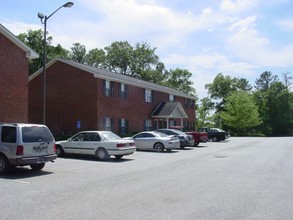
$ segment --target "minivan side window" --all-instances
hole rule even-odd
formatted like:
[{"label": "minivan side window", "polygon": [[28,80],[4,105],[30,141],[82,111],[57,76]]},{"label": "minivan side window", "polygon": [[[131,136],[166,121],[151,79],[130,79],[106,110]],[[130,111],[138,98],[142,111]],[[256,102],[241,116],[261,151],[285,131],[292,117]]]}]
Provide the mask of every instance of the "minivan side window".
[{"label": "minivan side window", "polygon": [[2,142],[11,143],[16,143],[16,127],[3,126],[2,129],[1,136],[1,140]]}]

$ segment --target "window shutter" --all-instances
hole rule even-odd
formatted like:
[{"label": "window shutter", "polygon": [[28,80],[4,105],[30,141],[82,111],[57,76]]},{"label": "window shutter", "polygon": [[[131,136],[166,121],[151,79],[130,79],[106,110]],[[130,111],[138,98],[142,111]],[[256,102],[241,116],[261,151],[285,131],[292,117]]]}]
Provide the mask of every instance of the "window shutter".
[{"label": "window shutter", "polygon": [[118,119],[119,133],[120,134],[122,134],[122,128],[121,119]]},{"label": "window shutter", "polygon": [[104,116],[103,121],[103,130],[106,130],[106,118]]},{"label": "window shutter", "polygon": [[110,84],[111,86],[111,92],[110,96],[114,96],[114,82],[112,80]]},{"label": "window shutter", "polygon": [[129,132],[129,123],[127,119],[125,121],[126,126],[125,133],[128,134]]},{"label": "window shutter", "polygon": [[114,120],[115,119],[111,118],[111,131],[114,131]]},{"label": "window shutter", "polygon": [[121,83],[119,83],[118,86],[119,88],[118,89],[119,97],[122,97],[123,95],[123,94],[121,90]]},{"label": "window shutter", "polygon": [[102,87],[103,91],[103,95],[106,96],[106,80],[103,79],[103,89]]},{"label": "window shutter", "polygon": [[124,98],[127,99],[128,97],[128,85],[125,85],[125,93]]}]

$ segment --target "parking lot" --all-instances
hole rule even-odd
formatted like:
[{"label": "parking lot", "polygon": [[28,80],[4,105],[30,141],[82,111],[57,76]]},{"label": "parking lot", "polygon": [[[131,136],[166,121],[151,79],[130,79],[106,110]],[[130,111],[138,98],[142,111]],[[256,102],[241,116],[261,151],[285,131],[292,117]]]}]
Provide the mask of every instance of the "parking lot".
[{"label": "parking lot", "polygon": [[58,218],[67,219],[234,219],[291,219],[293,215],[292,207],[293,203],[293,154],[292,137],[276,138],[242,138],[232,137],[225,141],[202,143],[197,147],[160,153],[149,151],[138,151],[119,160],[112,158],[108,161],[97,161],[94,157],[69,156],[57,159],[55,163],[47,163],[42,171],[34,172],[28,168],[18,168],[8,175],[0,178],[1,196],[1,219],[54,219]]}]

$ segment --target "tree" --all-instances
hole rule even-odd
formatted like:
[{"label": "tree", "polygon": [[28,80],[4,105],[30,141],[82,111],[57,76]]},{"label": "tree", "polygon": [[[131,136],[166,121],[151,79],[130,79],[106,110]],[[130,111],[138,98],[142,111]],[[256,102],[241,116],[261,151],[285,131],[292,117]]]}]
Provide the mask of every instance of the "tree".
[{"label": "tree", "polygon": [[47,47],[47,60],[49,61],[55,58],[61,58],[68,59],[69,57],[69,51],[65,49],[64,49],[59,43],[56,47],[52,46],[51,45]]},{"label": "tree", "polygon": [[260,75],[260,79],[259,77],[255,82],[256,85],[255,86],[256,90],[261,91],[265,91],[269,89],[270,84],[275,82],[278,81],[278,77],[275,75],[273,75],[270,71],[266,71],[264,72]]},{"label": "tree", "polygon": [[213,83],[205,85],[208,90],[208,94],[210,95],[211,99],[215,99],[215,106],[216,112],[220,112],[219,113],[223,110],[223,106],[225,103],[226,98],[232,93],[236,91],[243,91],[248,92],[252,90],[252,87],[246,79],[242,78],[232,78],[229,76],[224,76],[220,73],[214,78]]},{"label": "tree", "polygon": [[133,47],[126,41],[121,41],[119,42],[114,42],[109,46],[105,47],[106,55],[105,60],[103,64],[103,68],[107,69],[107,70],[115,72],[121,74],[128,75],[131,73],[130,68],[131,63],[132,59]]},{"label": "tree", "polygon": [[74,43],[72,48],[71,46],[71,53],[70,51],[69,56],[70,60],[74,61],[75,62],[81,63],[85,63],[86,59],[86,50],[85,46],[80,44],[81,43]]},{"label": "tree", "polygon": [[256,82],[256,90],[254,94],[254,97],[258,106],[259,106],[259,110],[263,124],[259,128],[261,132],[268,136],[273,136],[288,135],[292,134],[293,120],[293,95],[288,88],[290,84],[290,79],[285,77],[285,84],[279,81],[277,76],[272,74],[271,72],[264,72]]},{"label": "tree", "polygon": [[159,62],[159,58],[155,53],[156,48],[150,48],[152,47],[148,44],[144,42],[145,43],[137,43],[134,48],[131,55],[130,70],[130,75],[132,76],[136,76],[143,79],[147,80],[149,78],[154,78],[149,76],[150,73],[155,70]]},{"label": "tree", "polygon": [[197,113],[196,117],[197,121],[196,122],[197,128],[205,127],[209,124],[210,124],[211,119],[212,119],[210,115],[209,114],[210,111],[213,110],[214,106],[214,103],[207,97],[200,99],[200,103],[199,108],[198,108],[196,113]]},{"label": "tree", "polygon": [[166,77],[167,77],[163,84],[167,86],[178,90],[190,95],[192,95],[196,97],[196,91],[194,87],[193,88],[193,83],[190,79],[192,75],[192,73],[185,69],[181,69],[177,68],[175,70],[171,70],[167,73]]},{"label": "tree", "polygon": [[[28,30],[28,32],[19,34],[17,37],[36,52],[39,54],[39,58],[35,59],[29,61],[29,74],[31,75],[43,66],[43,40],[44,32],[40,29],[38,30]],[[47,31],[47,40],[46,38],[47,46],[47,62],[48,62],[53,59],[58,57],[63,58],[67,58],[68,56],[68,51],[65,49],[59,44],[55,47],[51,45],[53,37],[48,35],[50,34]]]},{"label": "tree", "polygon": [[228,97],[224,106],[224,110],[220,115],[222,119],[224,124],[239,135],[242,135],[249,130],[248,129],[255,127],[260,124],[261,124],[261,122],[256,104],[255,104],[251,95],[244,91],[236,91],[238,92],[234,92]]},{"label": "tree", "polygon": [[97,67],[102,67],[102,66],[105,61],[106,56],[105,51],[101,49],[96,48],[91,50],[86,54],[85,60],[88,65],[91,65]]},{"label": "tree", "polygon": [[[32,31],[31,29],[26,32],[28,33],[22,33],[17,36],[17,37],[36,52],[39,54],[39,58],[35,59],[29,61],[29,72],[30,76],[32,74],[43,66],[43,37],[44,33],[41,29]],[[48,35],[47,36],[47,44],[50,45],[52,40],[52,37]]]},{"label": "tree", "polygon": [[288,91],[289,89],[292,84],[293,77],[289,74],[292,74],[288,72],[284,73],[283,72],[284,82],[287,89]]}]

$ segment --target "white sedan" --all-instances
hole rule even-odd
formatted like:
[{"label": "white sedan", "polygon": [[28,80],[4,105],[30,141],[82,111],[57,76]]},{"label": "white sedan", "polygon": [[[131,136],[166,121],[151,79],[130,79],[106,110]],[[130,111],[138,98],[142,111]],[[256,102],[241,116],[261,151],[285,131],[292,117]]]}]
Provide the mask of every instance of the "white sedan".
[{"label": "white sedan", "polygon": [[125,138],[123,139],[129,139],[134,140],[136,148],[138,149],[151,150],[149,149],[154,150],[158,152],[163,152],[165,148],[168,151],[172,151],[170,150],[180,148],[180,142],[178,138],[174,136],[170,136],[162,133],[161,132],[151,131],[145,131],[137,134],[131,137]]},{"label": "white sedan", "polygon": [[121,159],[124,155],[129,155],[135,152],[136,148],[133,140],[127,140],[123,139],[110,131],[84,131],[78,133],[72,137],[67,140],[61,141],[56,141],[56,145],[57,151],[56,149],[57,156],[62,156],[65,154],[79,154],[92,155],[96,156],[100,160],[104,160],[108,159],[111,155],[115,156],[117,159]]}]

